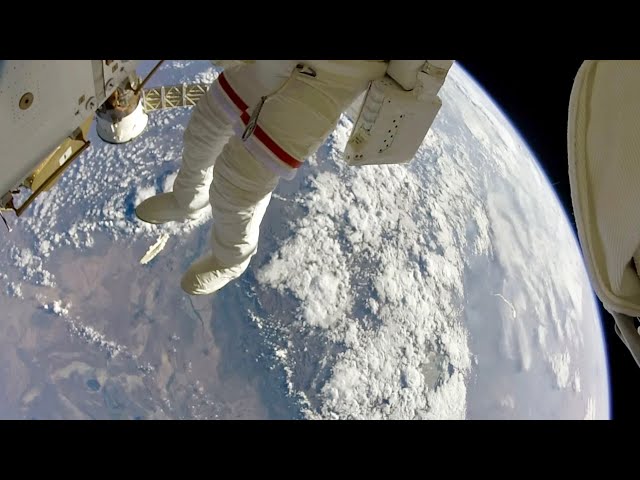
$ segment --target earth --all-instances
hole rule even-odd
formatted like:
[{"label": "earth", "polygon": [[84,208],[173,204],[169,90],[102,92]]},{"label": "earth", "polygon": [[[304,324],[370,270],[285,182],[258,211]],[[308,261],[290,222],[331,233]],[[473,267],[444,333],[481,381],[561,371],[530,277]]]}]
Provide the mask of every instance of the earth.
[{"label": "earth", "polygon": [[[152,112],[145,133],[126,145],[109,145],[91,132],[92,146],[75,162],[51,191],[41,195],[21,218],[8,217],[13,231],[3,233],[0,262],[4,293],[0,298],[0,418],[30,419],[601,419],[610,417],[608,372],[601,321],[574,233],[550,182],[515,127],[488,95],[461,66],[455,63],[441,92],[443,107],[415,158],[409,165],[349,167],[340,158],[354,118],[345,113],[332,135],[291,181],[280,182],[261,227],[260,245],[247,273],[213,296],[189,297],[178,286],[184,270],[207,249],[210,216],[188,224],[152,226],[136,220],[133,207],[147,196],[170,190],[180,163],[183,131],[191,113],[189,107]],[[219,72],[207,61],[166,61],[149,85],[212,82]],[[152,244],[169,237],[161,253],[145,265],[139,262]],[[143,62],[141,72],[150,70],[154,62]]]}]

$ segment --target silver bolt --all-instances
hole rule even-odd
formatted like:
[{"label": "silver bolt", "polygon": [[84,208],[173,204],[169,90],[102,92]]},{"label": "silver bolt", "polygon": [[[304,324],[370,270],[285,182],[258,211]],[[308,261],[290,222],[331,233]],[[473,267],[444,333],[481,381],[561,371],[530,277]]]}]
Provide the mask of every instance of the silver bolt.
[{"label": "silver bolt", "polygon": [[94,97],[90,97],[87,102],[86,101],[85,108],[88,110],[94,110],[96,106],[96,101]]}]

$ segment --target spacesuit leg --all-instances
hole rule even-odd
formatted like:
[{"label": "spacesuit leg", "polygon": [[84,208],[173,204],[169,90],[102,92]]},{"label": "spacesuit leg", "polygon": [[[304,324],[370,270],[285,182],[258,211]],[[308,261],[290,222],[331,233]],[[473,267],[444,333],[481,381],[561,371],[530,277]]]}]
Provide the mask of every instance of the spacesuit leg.
[{"label": "spacesuit leg", "polygon": [[187,293],[195,295],[213,293],[244,272],[257,249],[260,224],[265,213],[271,197],[271,193],[276,187],[280,177],[251,155],[238,137],[234,136],[224,148],[214,167],[210,193],[213,221],[211,236],[211,252],[193,264],[183,276],[181,286]]},{"label": "spacesuit leg", "polygon": [[[211,252],[194,263],[183,276],[181,286],[187,293],[197,295],[213,293],[241,275],[246,269],[257,248],[260,224],[270,201],[271,194],[281,177],[291,178],[287,173],[300,166],[306,157],[314,153],[334,129],[340,115],[367,86],[370,80],[384,74],[385,65],[360,61],[344,62],[333,65],[329,60],[310,64],[311,71],[297,67],[286,76],[268,71],[267,65],[259,63],[242,71],[230,71],[217,92],[228,109],[242,111],[241,123],[236,124],[236,133],[224,148],[214,167],[210,196],[212,206],[213,224],[211,239]],[[250,85],[267,85],[270,82],[274,90],[256,111],[255,132],[241,140],[249,115],[244,109],[252,104]]]},{"label": "spacesuit leg", "polygon": [[218,106],[209,91],[196,105],[184,134],[184,147],[181,166],[173,186],[173,191],[157,195],[146,200],[136,207],[136,214],[141,220],[151,223],[164,223],[170,221],[182,221],[200,216],[209,204],[209,189],[212,177],[212,167],[223,148],[233,133],[232,127],[225,112]]}]

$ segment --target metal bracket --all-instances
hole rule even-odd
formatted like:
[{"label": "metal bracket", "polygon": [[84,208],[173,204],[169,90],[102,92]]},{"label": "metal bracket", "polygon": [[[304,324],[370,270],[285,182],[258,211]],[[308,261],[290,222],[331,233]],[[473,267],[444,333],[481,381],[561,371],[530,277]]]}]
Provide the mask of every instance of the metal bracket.
[{"label": "metal bracket", "polygon": [[90,142],[84,139],[84,134],[79,128],[73,139],[82,141],[83,143],[59,168],[54,171],[52,175],[37,188],[19,207],[15,207],[12,200],[7,206],[15,212],[16,216],[20,217],[28,207],[39,195],[53,184],[58,178],[73,162],[90,144]]}]

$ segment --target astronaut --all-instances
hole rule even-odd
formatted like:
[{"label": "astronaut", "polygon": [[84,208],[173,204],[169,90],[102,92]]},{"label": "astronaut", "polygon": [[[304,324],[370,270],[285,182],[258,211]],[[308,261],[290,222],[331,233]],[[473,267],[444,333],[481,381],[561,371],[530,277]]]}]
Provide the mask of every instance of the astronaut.
[{"label": "astronaut", "polygon": [[[194,295],[211,294],[240,276],[247,268],[257,249],[260,225],[274,190],[282,178],[291,180],[306,158],[314,153],[335,128],[341,114],[364,92],[369,91],[356,127],[348,158],[354,163],[394,163],[410,160],[424,137],[440,105],[437,95],[452,61],[321,60],[299,61],[218,61],[224,70],[196,106],[185,132],[182,164],[171,191],[146,199],[136,207],[137,218],[154,225],[174,221],[182,222],[199,217],[211,205],[213,222],[209,252],[193,263],[182,277],[181,286],[185,292]],[[428,106],[422,109],[422,121],[412,123],[422,127],[409,130],[413,137],[397,127],[414,105]],[[367,141],[372,133],[384,131],[388,138],[380,133],[375,141]],[[396,143],[395,150],[387,147]]]},{"label": "astronaut", "polygon": [[570,99],[568,129],[569,176],[574,214],[583,255],[592,286],[605,307],[612,315],[616,323],[615,330],[640,366],[640,334],[634,323],[640,312],[640,124],[640,61],[607,60],[603,61],[585,61],[576,75]]}]

